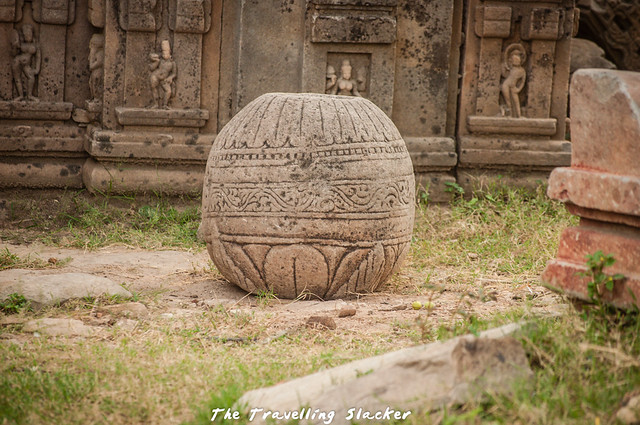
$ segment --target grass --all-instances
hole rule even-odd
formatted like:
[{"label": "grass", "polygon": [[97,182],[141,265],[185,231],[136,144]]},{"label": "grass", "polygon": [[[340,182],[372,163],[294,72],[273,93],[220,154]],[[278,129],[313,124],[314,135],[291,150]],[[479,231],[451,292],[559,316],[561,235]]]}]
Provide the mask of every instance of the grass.
[{"label": "grass", "polygon": [[[612,311],[600,305],[567,305],[563,315],[536,316],[542,302],[536,295],[521,299],[510,311],[479,313],[473,308],[494,301],[496,289],[526,286],[534,289],[547,260],[554,257],[561,230],[578,222],[559,204],[546,198],[542,189],[532,192],[508,189],[498,189],[467,199],[458,196],[449,206],[419,205],[411,252],[404,268],[384,289],[388,294],[409,296],[435,307],[413,312],[415,320],[395,320],[386,332],[361,333],[341,328],[331,332],[301,327],[267,343],[262,343],[273,331],[270,309],[279,302],[273,293],[264,293],[254,298],[260,315],[218,306],[201,310],[190,316],[166,318],[154,313],[157,297],[138,293],[139,300],[148,305],[153,318],[140,321],[134,329],[109,328],[108,336],[81,339],[27,338],[0,344],[0,424],[160,424],[179,423],[191,425],[210,423],[212,409],[230,407],[247,390],[266,386],[354,360],[421,343],[474,332],[521,319],[529,323],[519,334],[535,375],[508,396],[487,395],[486,400],[429,414],[411,415],[403,424],[616,424],[614,414],[625,393],[640,387],[640,320],[635,312]],[[57,246],[93,249],[113,243],[148,249],[166,248],[183,249],[202,248],[195,235],[199,222],[199,199],[92,197],[80,192],[69,192],[35,200],[23,196],[10,201],[12,227],[1,229],[3,241],[38,241]],[[18,317],[85,317],[92,309],[72,303],[39,312],[20,311]],[[29,267],[29,260],[7,252],[1,257],[3,267]],[[0,340],[11,340],[20,336],[21,324],[0,326]],[[442,313],[444,302],[449,303],[446,315]],[[242,419],[222,423],[243,424]]]},{"label": "grass", "polygon": [[31,257],[31,255],[21,256],[11,252],[8,248],[0,249],[0,271],[3,270],[15,268],[30,269],[41,269],[61,267],[68,263],[72,259],[68,258],[60,259],[55,258],[51,258],[46,261],[36,256]]},{"label": "grass", "polygon": [[200,219],[200,198],[196,196],[185,196],[170,198],[159,196],[132,197],[101,194],[93,196],[83,191],[75,192],[43,191],[35,196],[31,194],[24,196],[12,195],[7,207],[9,214],[8,221],[13,225],[1,230],[0,236],[3,240],[16,243],[28,243],[37,241],[54,246],[80,248],[89,250],[116,244],[148,249],[155,249],[171,247],[186,249],[197,248],[202,249],[205,245],[198,241],[196,235]]}]

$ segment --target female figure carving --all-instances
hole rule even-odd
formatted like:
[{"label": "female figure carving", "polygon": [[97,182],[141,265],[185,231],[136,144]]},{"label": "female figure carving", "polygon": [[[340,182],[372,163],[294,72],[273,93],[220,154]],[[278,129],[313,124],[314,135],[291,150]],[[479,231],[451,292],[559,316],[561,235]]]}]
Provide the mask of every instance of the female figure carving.
[{"label": "female figure carving", "polygon": [[33,26],[29,24],[24,24],[21,29],[21,34],[14,30],[12,35],[11,46],[11,52],[13,57],[12,66],[13,79],[18,95],[14,100],[20,100],[39,101],[34,95],[35,80],[40,71],[41,55],[40,48],[34,37],[34,31]]},{"label": "female figure carving", "polygon": [[345,59],[342,63],[341,70],[341,74],[331,89],[330,94],[333,94],[362,97],[358,90],[358,81],[352,78],[352,67],[349,60]]},{"label": "female figure carving", "polygon": [[522,45],[517,43],[511,45],[505,50],[503,64],[503,75],[505,78],[501,85],[501,92],[511,116],[517,118],[521,118],[520,94],[526,82],[526,71],[523,66],[526,59],[526,53]]},{"label": "female figure carving", "polygon": [[162,53],[162,57],[156,53],[150,53],[151,62],[150,67],[151,72],[150,77],[150,82],[153,99],[152,107],[157,109],[160,105],[164,109],[168,109],[168,104],[175,91],[175,80],[177,73],[177,69],[176,64],[171,55],[171,48],[168,40],[163,40],[161,44]]}]

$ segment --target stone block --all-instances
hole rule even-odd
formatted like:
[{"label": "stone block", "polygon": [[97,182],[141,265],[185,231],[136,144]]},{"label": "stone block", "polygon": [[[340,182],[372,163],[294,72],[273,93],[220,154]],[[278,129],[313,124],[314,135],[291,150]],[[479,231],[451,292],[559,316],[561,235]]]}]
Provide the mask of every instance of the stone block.
[{"label": "stone block", "polygon": [[597,69],[584,69],[574,73],[571,86],[570,95],[572,104],[571,113],[572,138],[574,142],[572,162],[571,166],[579,168],[587,168],[620,175],[640,176],[640,102],[640,73]]},{"label": "stone block", "polygon": [[278,93],[261,96],[236,115],[218,135],[211,150],[203,191],[203,220],[201,229],[212,259],[225,278],[249,292],[273,290],[278,296],[290,299],[310,293],[325,300],[373,291],[395,271],[409,247],[413,225],[415,186],[412,164],[404,142],[390,119],[371,102],[360,97]]},{"label": "stone block", "polygon": [[85,160],[84,156],[64,158],[59,155],[55,157],[48,157],[32,153],[28,156],[20,155],[12,156],[3,152],[0,158],[0,187],[7,188],[19,187],[24,188],[66,188],[79,189],[83,187],[82,180],[82,165]]},{"label": "stone block", "polygon": [[313,17],[311,41],[315,42],[336,43],[393,43],[396,38],[396,21],[395,17],[389,16],[353,16],[331,15],[317,15]]},{"label": "stone block", "polygon": [[145,163],[130,163],[99,161],[87,159],[82,168],[82,181],[89,192],[105,192],[125,194],[138,193],[161,193],[171,195],[197,193],[201,191],[204,177],[204,165],[182,164],[174,162],[169,164]]},{"label": "stone block", "polygon": [[588,271],[586,264],[586,256],[591,255],[600,250],[605,254],[612,254],[616,262],[610,267],[606,268],[602,271],[610,276],[619,273],[626,277],[621,281],[615,283],[613,291],[603,290],[603,300],[618,307],[625,308],[639,304],[640,296],[640,242],[640,230],[628,226],[611,224],[587,220],[583,218],[579,227],[568,228],[562,233],[556,258],[549,262],[541,277],[544,286],[556,291],[565,293],[570,296],[589,301],[587,285],[591,278],[585,276]]},{"label": "stone block", "polygon": [[640,232],[640,112],[640,74],[620,71],[590,69],[577,71],[572,81],[571,96],[573,155],[570,168],[557,168],[550,176],[548,196],[565,202],[569,211],[581,217],[580,226],[564,230],[561,238],[557,258],[550,261],[542,276],[545,286],[588,300],[587,278],[579,274],[587,272],[586,257],[598,251],[614,257],[615,263],[603,271],[608,274],[622,274],[625,278],[615,283],[613,291],[603,290],[603,300],[620,307],[640,305]]}]

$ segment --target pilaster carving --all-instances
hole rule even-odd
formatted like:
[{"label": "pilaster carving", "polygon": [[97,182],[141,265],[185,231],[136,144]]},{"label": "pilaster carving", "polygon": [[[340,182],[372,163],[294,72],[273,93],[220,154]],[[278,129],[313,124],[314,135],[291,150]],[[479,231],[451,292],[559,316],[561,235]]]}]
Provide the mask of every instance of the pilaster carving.
[{"label": "pilaster carving", "polygon": [[19,22],[22,18],[22,12],[23,4],[24,0],[0,0],[0,22]]}]

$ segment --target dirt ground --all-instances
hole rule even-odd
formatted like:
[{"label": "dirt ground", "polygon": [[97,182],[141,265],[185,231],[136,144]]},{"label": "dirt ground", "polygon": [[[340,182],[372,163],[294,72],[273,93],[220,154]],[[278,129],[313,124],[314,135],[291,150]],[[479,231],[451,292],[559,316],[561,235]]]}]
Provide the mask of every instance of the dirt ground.
[{"label": "dirt ground", "polygon": [[[430,290],[412,288],[412,282],[424,282],[424,276],[417,275],[411,268],[405,268],[377,293],[367,294],[348,300],[286,300],[249,294],[229,283],[213,268],[206,250],[190,252],[182,251],[150,251],[114,246],[93,251],[53,248],[38,244],[24,245],[0,243],[0,250],[7,248],[10,252],[23,257],[58,260],[63,266],[40,271],[47,274],[80,272],[106,277],[136,293],[149,310],[149,319],[173,317],[187,318],[208,309],[222,308],[235,313],[250,313],[252,317],[265,319],[264,337],[275,336],[292,328],[303,326],[310,316],[323,315],[333,317],[338,328],[346,329],[361,335],[387,334],[415,322],[419,314],[425,314],[425,310],[416,311],[411,307],[414,300],[431,306],[430,318],[439,323],[448,323],[470,314],[483,318],[512,311],[520,307],[536,315],[557,314],[566,307],[561,297],[533,283],[515,284],[506,277],[482,278],[473,285],[448,284],[445,273],[430,278],[439,288]],[[339,318],[337,312],[346,307],[356,308],[356,315]],[[107,322],[97,322],[88,315],[78,317],[89,324],[108,326]]]}]

